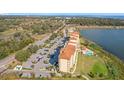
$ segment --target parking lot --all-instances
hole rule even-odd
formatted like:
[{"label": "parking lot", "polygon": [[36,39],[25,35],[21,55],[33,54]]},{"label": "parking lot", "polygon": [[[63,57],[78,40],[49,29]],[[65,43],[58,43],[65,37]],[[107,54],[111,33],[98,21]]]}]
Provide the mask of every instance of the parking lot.
[{"label": "parking lot", "polygon": [[[23,67],[23,69],[32,70],[36,78],[45,77],[49,77],[52,75],[50,74],[55,72],[55,68],[54,67],[58,62],[58,58],[61,47],[63,47],[65,42],[65,38],[63,37],[57,36],[56,38],[50,41],[50,43],[46,44],[46,46],[38,50],[36,53],[31,55],[29,59],[28,57],[28,60],[22,65]],[[29,72],[23,72],[22,77],[31,77],[31,73]],[[42,42],[42,45],[46,43],[44,42]]]}]

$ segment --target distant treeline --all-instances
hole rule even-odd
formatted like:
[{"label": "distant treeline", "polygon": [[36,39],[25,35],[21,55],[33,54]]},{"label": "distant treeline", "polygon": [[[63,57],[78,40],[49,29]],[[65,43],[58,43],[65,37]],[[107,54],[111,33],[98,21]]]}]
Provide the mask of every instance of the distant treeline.
[{"label": "distant treeline", "polygon": [[66,24],[72,24],[84,26],[124,26],[124,20],[117,19],[107,18],[70,18],[72,19],[67,19],[66,22]]},{"label": "distant treeline", "polygon": [[53,31],[60,27],[61,25],[62,27],[62,23],[61,20],[54,19],[52,18],[47,19],[41,18],[39,18],[35,17],[37,18],[25,17],[24,18],[22,17],[23,18],[17,17],[18,18],[14,17],[15,18],[11,17],[13,18],[9,17],[5,18],[0,17],[0,32],[3,32],[10,29],[16,29],[20,28],[24,30],[33,31],[35,32],[33,33],[41,33],[45,31]]},{"label": "distant treeline", "polygon": [[[23,17],[18,17],[14,16],[16,17],[0,17],[0,59],[2,59],[7,56],[10,55],[10,54],[22,49],[31,43],[35,42],[34,41],[33,35],[37,34],[40,35],[48,33],[51,33],[55,31],[62,26],[63,26],[63,25],[62,21],[57,19],[51,18],[45,19],[41,18]],[[7,33],[2,33],[5,32]],[[11,32],[12,30],[12,34]]]}]

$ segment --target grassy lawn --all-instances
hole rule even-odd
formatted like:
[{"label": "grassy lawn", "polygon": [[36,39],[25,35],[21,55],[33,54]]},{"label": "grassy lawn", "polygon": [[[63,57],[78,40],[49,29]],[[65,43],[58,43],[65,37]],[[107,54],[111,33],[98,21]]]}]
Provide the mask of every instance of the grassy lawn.
[{"label": "grassy lawn", "polygon": [[81,36],[80,41],[81,49],[84,45],[85,46],[91,50],[99,56],[95,57],[97,56],[88,56],[90,57],[83,55],[82,56],[80,52],[79,56],[77,66],[75,73],[83,74],[87,76],[87,75],[91,77],[90,79],[118,79],[116,80],[120,79],[124,79],[124,66],[123,61],[119,59],[115,56],[110,53],[106,52],[108,51],[103,50],[103,48],[95,43],[86,39],[82,37]]},{"label": "grassy lawn", "polygon": [[108,72],[103,60],[99,57],[97,56],[98,57],[94,56],[87,56],[80,53],[79,53],[78,57],[78,61],[76,69],[75,74],[83,74],[88,75],[88,73],[92,72],[94,74],[101,74],[102,72],[102,75],[106,75]]},{"label": "grassy lawn", "polygon": [[92,73],[97,74],[107,75],[108,71],[105,65],[106,64],[104,64],[100,62],[96,62],[93,66],[92,70],[91,71]]},{"label": "grassy lawn", "polygon": [[48,32],[48,34],[36,35],[31,36],[36,40],[40,40],[50,34]]},{"label": "grassy lawn", "polygon": [[30,68],[24,68],[23,66],[22,70],[33,70]]},{"label": "grassy lawn", "polygon": [[79,54],[78,52],[78,57],[77,66],[75,72],[76,73],[83,73],[84,69],[83,61],[83,57],[80,52]]}]

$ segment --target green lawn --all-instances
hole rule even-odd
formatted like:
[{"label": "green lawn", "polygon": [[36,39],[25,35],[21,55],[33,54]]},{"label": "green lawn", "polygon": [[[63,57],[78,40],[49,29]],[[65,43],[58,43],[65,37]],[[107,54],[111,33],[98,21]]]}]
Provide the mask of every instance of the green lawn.
[{"label": "green lawn", "polygon": [[92,73],[100,75],[100,74],[105,75],[107,75],[108,71],[105,65],[106,64],[104,64],[100,62],[96,62],[93,66],[92,70],[91,71]]},{"label": "green lawn", "polygon": [[97,57],[95,56],[87,56],[80,53],[78,55],[78,61],[77,66],[75,72],[75,74],[83,74],[87,75],[91,72],[94,74],[102,75],[100,74],[104,75],[107,75],[108,71],[105,64],[104,63],[103,59],[98,56]]},{"label": "green lawn", "polygon": [[79,55],[78,61],[77,68],[75,72],[75,73],[79,73],[82,74],[82,73],[91,77],[90,79],[124,79],[124,68],[123,61],[119,59],[115,56],[110,53],[107,53],[109,52],[103,50],[103,48],[93,42],[86,39],[82,37],[81,39],[80,37],[80,41],[81,47],[85,46],[93,51],[98,55],[97,57],[93,56],[91,57],[87,57],[83,55]]},{"label": "green lawn", "polygon": [[84,66],[82,61],[83,61],[82,57],[83,58],[81,54],[79,53],[78,52],[78,57],[77,66],[75,72],[76,73],[83,73],[84,70],[83,69]]}]

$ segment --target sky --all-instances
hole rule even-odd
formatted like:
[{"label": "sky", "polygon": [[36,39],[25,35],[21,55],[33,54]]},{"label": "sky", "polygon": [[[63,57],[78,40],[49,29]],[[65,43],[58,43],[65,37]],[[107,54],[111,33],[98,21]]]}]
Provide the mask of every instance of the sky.
[{"label": "sky", "polygon": [[1,15],[11,13],[124,13],[124,0],[0,0],[0,13]]},{"label": "sky", "polygon": [[119,18],[122,17],[124,18],[124,13],[5,13],[0,15],[20,15],[24,16],[22,15],[26,16],[24,15],[28,16],[32,15],[30,16],[40,16],[38,15],[45,16],[84,16],[89,17],[87,16],[92,17],[111,17],[116,16],[114,17],[118,16]]}]

